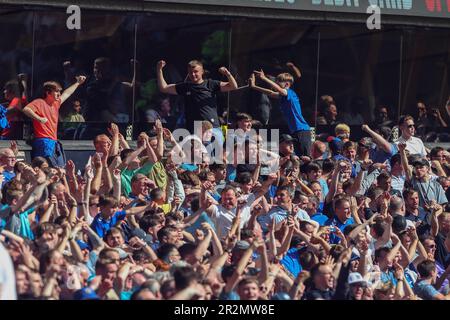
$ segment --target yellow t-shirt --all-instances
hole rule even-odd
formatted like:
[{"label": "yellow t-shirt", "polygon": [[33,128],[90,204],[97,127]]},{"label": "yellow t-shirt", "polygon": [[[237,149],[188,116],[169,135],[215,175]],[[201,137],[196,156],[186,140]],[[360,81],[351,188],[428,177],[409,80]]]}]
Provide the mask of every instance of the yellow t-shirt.
[{"label": "yellow t-shirt", "polygon": [[165,204],[164,204],[160,206],[159,207],[165,212],[163,213],[167,214],[171,211],[172,207],[171,209],[171,204],[169,203]]},{"label": "yellow t-shirt", "polygon": [[149,174],[148,175],[149,178],[154,181],[159,188],[163,190],[166,190],[168,178],[163,164],[159,161],[153,165],[153,166]]}]

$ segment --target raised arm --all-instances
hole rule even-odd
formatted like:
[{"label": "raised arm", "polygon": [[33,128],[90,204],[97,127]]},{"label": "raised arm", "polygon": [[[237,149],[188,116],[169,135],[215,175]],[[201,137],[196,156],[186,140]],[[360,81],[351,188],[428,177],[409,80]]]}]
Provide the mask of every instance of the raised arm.
[{"label": "raised arm", "polygon": [[366,177],[366,174],[369,167],[372,163],[372,161],[370,160],[364,160],[362,164],[361,165],[361,169],[358,173],[353,184],[349,187],[348,192],[349,195],[353,196],[357,194],[361,188],[363,179]]},{"label": "raised arm", "polygon": [[87,222],[83,222],[82,226],[82,230],[86,233],[93,247],[93,251],[94,251],[98,254],[105,247],[105,243],[103,241],[97,234],[89,225]]},{"label": "raised arm", "polygon": [[267,78],[262,69],[259,71],[254,71],[254,72],[258,78],[270,85],[274,91],[283,96],[287,96],[287,90],[283,88],[282,89],[279,85],[268,78]]},{"label": "raised arm", "polygon": [[143,145],[132,152],[122,161],[118,168],[121,170],[125,169],[130,163],[140,155],[145,148],[145,145]]},{"label": "raised arm", "polygon": [[156,72],[157,70],[157,82],[159,91],[166,94],[177,95],[175,84],[167,84],[163,74],[163,69],[166,65],[166,61],[162,60],[157,63]]},{"label": "raised arm", "polygon": [[24,73],[20,73],[22,74],[18,74],[18,77],[19,85],[21,85],[21,94],[24,99],[25,97],[25,99],[27,102],[29,98],[28,85],[27,86],[28,75]]},{"label": "raised arm", "polygon": [[121,173],[119,169],[114,169],[112,176],[113,186],[113,195],[116,200],[119,204],[120,203],[121,193]]},{"label": "raised arm", "polygon": [[223,75],[227,77],[228,81],[229,82],[220,82],[220,88],[221,92],[230,92],[228,91],[236,90],[238,87],[237,83],[235,79],[228,69],[224,67],[219,68],[219,72]]},{"label": "raised arm", "polygon": [[434,205],[431,209],[432,209],[431,222],[431,234],[434,238],[435,237],[438,235],[439,229],[439,221],[438,219],[441,214],[442,214],[443,210],[442,206],[435,204]]},{"label": "raised arm", "polygon": [[362,130],[370,135],[375,143],[384,151],[389,154],[392,152],[392,148],[390,143],[379,134],[374,131],[367,125],[363,125],[362,128]]},{"label": "raised arm", "polygon": [[75,170],[76,170],[74,162],[72,160],[68,160],[66,166],[66,173],[68,185],[71,193],[74,194],[75,194],[78,189],[78,182],[76,176]]},{"label": "raised arm", "polygon": [[173,136],[170,130],[166,128],[163,128],[163,135],[164,139],[165,139],[171,143],[173,147],[170,151],[170,156],[176,155],[181,158],[184,159],[186,156],[184,152],[178,143]]},{"label": "raised arm", "polygon": [[158,160],[158,158],[150,144],[148,139],[145,139],[145,146],[146,154],[149,162],[150,160],[152,163],[156,163]]},{"label": "raised arm", "polygon": [[302,75],[300,69],[292,62],[287,62],[286,65],[292,72],[296,78],[300,79]]},{"label": "raised arm", "polygon": [[268,191],[270,187],[278,178],[277,174],[273,173],[269,175],[266,181],[264,181],[261,187],[258,191],[254,193],[256,199],[260,197],[265,195]]},{"label": "raised arm", "polygon": [[113,183],[111,173],[108,167],[107,162],[107,157],[103,157],[105,158],[102,158],[102,176],[103,184],[101,188],[102,192],[100,193],[109,194],[113,187]]},{"label": "raised arm", "polygon": [[158,118],[155,122],[155,129],[157,136],[157,150],[156,154],[159,160],[161,160],[164,154],[164,138],[163,134],[164,132],[162,124],[160,120]]},{"label": "raised arm", "polygon": [[412,179],[413,174],[412,173],[412,169],[410,168],[406,154],[406,144],[399,143],[401,144],[398,144],[399,151],[401,158],[401,163],[403,168],[406,175],[406,178],[408,181]]},{"label": "raised arm", "polygon": [[91,186],[94,176],[93,170],[89,164],[85,168],[85,174],[86,184],[82,201],[82,205],[83,209],[82,211],[85,218],[85,221],[88,221],[89,217],[89,205],[91,190]]},{"label": "raised arm", "polygon": [[112,142],[111,147],[109,151],[109,156],[114,156],[119,154],[119,130],[118,126],[114,123],[111,123],[111,127],[109,130],[109,131],[112,136]]},{"label": "raised arm", "polygon": [[85,82],[86,78],[85,76],[77,76],[76,79],[77,80],[76,83],[75,83],[65,90],[64,91],[61,95],[61,104],[62,104],[75,92],[77,88]]},{"label": "raised arm", "polygon": [[103,166],[102,161],[98,153],[96,153],[93,158],[93,162],[95,169],[95,174],[93,180],[91,184],[91,193],[93,194],[97,194],[101,186],[102,178]]},{"label": "raised arm", "polygon": [[339,180],[340,169],[340,165],[338,163],[332,173],[332,182],[331,180],[329,191],[325,199],[325,203],[331,203],[336,193]]},{"label": "raised arm", "polygon": [[224,290],[226,292],[231,292],[235,287],[239,281],[240,277],[242,276],[250,258],[254,250],[258,248],[262,243],[262,240],[254,240],[251,245],[244,253],[238,263],[236,269],[233,274],[229,280],[226,284]]},{"label": "raised arm", "polygon": [[201,225],[207,228],[207,232],[203,240],[201,240],[195,249],[193,253],[194,257],[195,257],[196,261],[201,262],[203,257],[207,250],[210,244],[212,237],[212,231],[211,226],[207,223]]},{"label": "raised arm", "polygon": [[388,214],[385,219],[387,224],[387,226],[382,236],[376,240],[375,245],[374,243],[375,249],[377,249],[383,247],[384,245],[388,243],[388,242],[394,234],[392,232],[392,223],[393,219],[391,215],[389,214]]},{"label": "raised arm", "polygon": [[255,76],[253,73],[248,80],[249,86],[250,88],[267,95],[268,96],[272,98],[279,98],[279,93],[275,91],[258,86],[255,83]]},{"label": "raised arm", "polygon": [[295,222],[294,221],[295,218],[291,216],[288,216],[288,228],[289,228],[287,237],[284,240],[279,249],[277,253],[277,257],[279,257],[281,259],[286,254],[289,249],[294,233]]}]

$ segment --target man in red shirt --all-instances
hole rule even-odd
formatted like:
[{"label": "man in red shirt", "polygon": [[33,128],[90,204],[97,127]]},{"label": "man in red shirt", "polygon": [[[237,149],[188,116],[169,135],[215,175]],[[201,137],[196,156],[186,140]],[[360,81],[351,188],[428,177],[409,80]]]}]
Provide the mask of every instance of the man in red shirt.
[{"label": "man in red shirt", "polygon": [[59,110],[62,104],[74,93],[77,88],[85,82],[86,77],[82,76],[76,76],[77,82],[68,88],[61,94],[62,88],[57,82],[50,81],[43,84],[44,99],[35,99],[24,108],[23,113],[33,120],[34,138],[32,146],[32,158],[39,156],[45,157],[52,165],[61,167],[65,165],[65,158],[61,143],[57,140],[57,133]]},{"label": "man in red shirt", "polygon": [[8,125],[1,133],[0,139],[17,139],[21,134],[23,126],[22,109],[26,104],[28,99],[27,94],[27,74],[18,74],[18,81],[9,81],[5,84],[3,93],[5,98],[9,103],[7,108],[7,112],[6,117]]}]

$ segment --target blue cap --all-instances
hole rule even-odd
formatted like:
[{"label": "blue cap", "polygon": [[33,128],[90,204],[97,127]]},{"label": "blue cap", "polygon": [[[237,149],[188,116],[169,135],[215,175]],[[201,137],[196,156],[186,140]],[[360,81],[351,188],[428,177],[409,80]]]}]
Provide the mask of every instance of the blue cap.
[{"label": "blue cap", "polygon": [[344,143],[339,138],[335,138],[330,141],[329,142],[329,147],[332,152],[333,155],[340,154],[342,150]]},{"label": "blue cap", "polygon": [[354,253],[352,253],[350,260],[351,261],[353,261],[360,260],[360,256]]},{"label": "blue cap", "polygon": [[90,287],[86,287],[79,290],[77,290],[74,294],[74,299],[77,300],[100,300],[100,298],[93,289],[89,288]]},{"label": "blue cap", "polygon": [[291,300],[291,298],[287,293],[283,292],[279,292],[279,293],[274,294],[271,299],[272,300]]}]

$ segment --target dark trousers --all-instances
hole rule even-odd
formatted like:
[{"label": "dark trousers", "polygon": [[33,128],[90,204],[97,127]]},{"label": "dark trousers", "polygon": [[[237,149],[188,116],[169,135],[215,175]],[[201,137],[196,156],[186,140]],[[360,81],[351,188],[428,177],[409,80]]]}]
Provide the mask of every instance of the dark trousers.
[{"label": "dark trousers", "polygon": [[294,146],[295,147],[295,151],[298,156],[310,156],[310,152],[312,143],[311,138],[311,132],[309,131],[298,131],[294,133],[294,137],[298,140],[297,141]]}]

